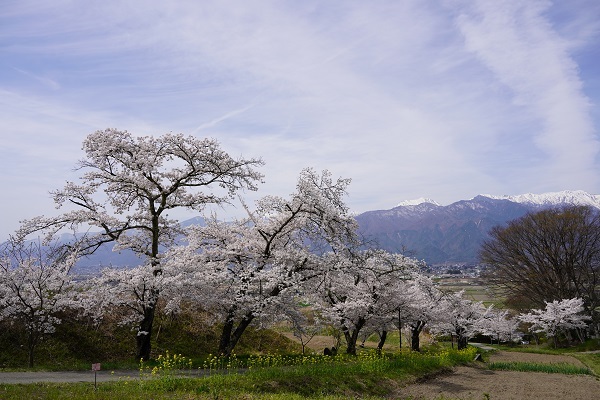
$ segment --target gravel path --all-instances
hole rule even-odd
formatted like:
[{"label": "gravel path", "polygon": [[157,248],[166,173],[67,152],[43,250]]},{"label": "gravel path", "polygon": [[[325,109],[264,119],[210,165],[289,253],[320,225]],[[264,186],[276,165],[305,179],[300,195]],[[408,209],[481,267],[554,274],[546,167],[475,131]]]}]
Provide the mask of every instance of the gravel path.
[{"label": "gravel path", "polygon": [[[94,372],[90,371],[62,371],[58,372],[0,372],[0,383],[13,384],[23,384],[43,382],[87,382],[94,383]],[[129,371],[98,371],[96,376],[97,382],[102,382],[139,377],[139,371],[135,370]]]},{"label": "gravel path", "polygon": [[[139,370],[102,370],[97,372],[96,378],[93,371],[68,371],[46,372],[0,372],[0,384],[24,384],[44,382],[64,383],[83,382],[87,382],[94,383],[95,378],[98,383],[102,382],[123,380],[140,379],[140,374]],[[182,376],[204,376],[208,373],[203,370],[197,370],[187,371],[180,372]],[[238,371],[243,374],[243,369]]]}]

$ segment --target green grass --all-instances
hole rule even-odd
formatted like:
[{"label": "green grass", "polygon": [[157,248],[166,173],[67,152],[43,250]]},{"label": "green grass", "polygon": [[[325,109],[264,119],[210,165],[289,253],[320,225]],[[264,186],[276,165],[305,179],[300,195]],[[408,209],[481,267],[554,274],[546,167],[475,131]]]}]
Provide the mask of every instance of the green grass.
[{"label": "green grass", "polygon": [[600,353],[577,353],[572,355],[578,359],[594,372],[595,375],[600,377]]},{"label": "green grass", "polygon": [[548,343],[540,346],[532,345],[513,347],[515,346],[495,345],[493,346],[494,348],[505,351],[533,353],[539,354],[562,355],[567,354],[576,358],[582,362],[589,370],[591,374],[600,377],[600,353],[593,353],[592,351],[600,350],[600,341],[597,339],[591,339],[583,343],[579,343],[573,346],[558,348],[549,347]]},{"label": "green grass", "polygon": [[[209,388],[188,380],[189,386],[186,390],[182,387],[171,391],[163,391],[145,390],[136,385],[121,384],[121,386],[113,385],[103,385],[96,390],[92,387],[81,384],[65,385],[31,385],[26,392],[20,390],[16,393],[0,385],[0,394],[3,399],[15,399],[20,398],[58,400],[67,399],[90,400],[113,400],[117,397],[121,400],[153,400],[157,399],[198,400],[232,399],[257,400],[296,400],[307,399],[305,395],[290,393],[276,393],[242,392],[238,390],[224,388],[218,391],[211,392]],[[309,397],[313,399],[336,400],[348,399],[343,395],[316,395]],[[377,398],[368,396],[360,397],[364,399]],[[230,382],[231,386],[237,382]]]},{"label": "green grass", "polygon": [[499,350],[508,351],[522,352],[544,354],[554,354],[552,355],[568,354],[591,351],[600,350],[600,340],[596,339],[590,339],[582,343],[577,343],[571,346],[554,348],[552,344],[547,342],[536,346],[535,344],[510,346],[504,345],[496,345],[492,346]]},{"label": "green grass", "polygon": [[[210,375],[202,378],[188,376],[184,378],[173,372],[172,366],[176,365],[173,356],[164,358],[156,367],[145,369],[139,378],[99,384],[97,391],[91,384],[56,384],[0,385],[0,398],[8,400],[15,399],[96,399],[124,400],[135,399],[204,399],[227,398],[262,399],[316,398],[333,399],[353,397],[378,398],[389,396],[401,385],[417,378],[446,370],[457,364],[465,364],[471,362],[478,349],[471,348],[461,351],[443,350],[421,354],[408,351],[391,355],[379,355],[373,351],[362,351],[358,357],[340,355],[335,357],[319,356],[292,357],[282,356],[266,356],[228,360],[226,370],[209,370]],[[237,373],[242,366],[251,367],[244,373]],[[177,358],[185,364],[188,359]]]},{"label": "green grass", "polygon": [[[33,369],[27,368],[26,338],[21,330],[5,322],[0,323],[0,370],[5,371],[27,370],[50,371],[73,370],[89,370],[92,363],[101,363],[103,369],[136,369],[138,364],[135,355],[136,348],[135,333],[128,327],[120,326],[116,323],[104,323],[98,327],[66,318],[64,323],[56,327],[56,332],[46,337],[38,346],[35,352],[35,364]],[[152,358],[167,352],[185,354],[193,359],[195,364],[200,365],[208,355],[218,349],[220,331],[218,326],[211,326],[205,323],[201,317],[190,312],[181,314],[175,318],[161,316],[157,321],[152,344]],[[244,353],[279,352],[287,353],[300,352],[300,345],[286,338],[273,330],[257,329],[249,327],[235,349]]]},{"label": "green grass", "polygon": [[488,368],[492,370],[518,371],[523,372],[533,372],[556,373],[572,375],[580,374],[583,375],[593,375],[589,368],[580,367],[567,363],[555,363],[549,364],[526,362],[493,362],[488,364]]}]

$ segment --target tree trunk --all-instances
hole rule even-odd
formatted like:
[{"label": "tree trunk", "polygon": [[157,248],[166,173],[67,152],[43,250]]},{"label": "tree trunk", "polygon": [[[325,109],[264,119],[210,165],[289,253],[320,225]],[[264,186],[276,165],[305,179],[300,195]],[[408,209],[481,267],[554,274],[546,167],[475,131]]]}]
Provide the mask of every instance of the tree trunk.
[{"label": "tree trunk", "polygon": [[468,344],[468,340],[467,337],[460,335],[459,335],[457,339],[457,346],[458,350],[461,350],[466,348]]},{"label": "tree trunk", "polygon": [[411,350],[419,352],[420,350],[420,336],[421,328],[417,327],[411,326]]},{"label": "tree trunk", "polygon": [[[159,290],[155,287],[150,287],[148,295],[148,302],[143,307],[143,318],[139,325],[136,338],[137,352],[137,359],[145,361],[149,360],[151,356],[151,344],[153,325],[159,297]],[[160,231],[159,224],[159,213],[153,213],[152,222],[152,233],[151,256],[149,257],[153,275],[155,277],[162,275],[162,270],[158,261],[159,247],[159,235]]]},{"label": "tree trunk", "polygon": [[351,332],[347,330],[344,330],[344,334],[347,344],[346,353],[352,355],[356,355],[356,344],[358,337],[357,330],[355,329],[351,331]]},{"label": "tree trunk", "polygon": [[401,350],[402,346],[402,322],[401,313],[402,312],[398,311],[398,324],[399,342],[399,347]]},{"label": "tree trunk", "polygon": [[137,359],[146,361],[150,359],[151,353],[151,337],[152,331],[156,308],[155,303],[152,303],[144,308],[144,316],[139,326],[136,338],[137,350]]},{"label": "tree trunk", "polygon": [[[157,307],[160,291],[155,287],[148,288],[148,302],[143,307],[143,318],[139,325],[136,338],[137,352],[137,359],[145,361],[149,360],[151,356],[151,344],[153,325]],[[160,237],[160,223],[159,225],[160,212],[155,212],[151,205],[152,213],[152,219],[151,223],[152,229],[151,253],[149,258],[154,278],[162,275],[162,269],[159,261],[158,261]]]},{"label": "tree trunk", "polygon": [[359,318],[353,330],[351,331],[344,326],[343,331],[347,344],[346,353],[352,355],[356,355],[356,345],[360,331],[366,322],[364,318]]},{"label": "tree trunk", "polygon": [[579,339],[580,343],[585,343],[586,335],[584,331],[582,329],[578,328],[576,330],[577,335]]},{"label": "tree trunk", "polygon": [[35,333],[30,333],[28,337],[28,364],[29,368],[33,368],[34,364],[34,354],[35,348],[37,344],[37,334]]},{"label": "tree trunk", "polygon": [[233,317],[228,318],[223,327],[219,344],[219,354],[228,357],[232,354],[233,350],[242,336],[244,332],[253,320],[255,316],[251,313],[247,313],[241,320],[234,331],[234,321]]},{"label": "tree trunk", "polygon": [[386,341],[387,337],[387,331],[385,330],[381,332],[380,339],[380,340],[377,347],[378,351],[381,352]]},{"label": "tree trunk", "polygon": [[233,317],[228,318],[222,327],[219,345],[219,354],[223,356],[225,351],[229,346],[231,338],[231,334],[233,330],[234,322]]}]

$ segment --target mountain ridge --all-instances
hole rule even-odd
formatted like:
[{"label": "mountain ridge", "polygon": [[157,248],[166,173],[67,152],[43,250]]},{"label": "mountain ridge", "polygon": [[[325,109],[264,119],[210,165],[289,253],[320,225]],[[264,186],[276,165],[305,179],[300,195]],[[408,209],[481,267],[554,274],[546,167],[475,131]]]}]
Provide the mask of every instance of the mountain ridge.
[{"label": "mountain ridge", "polygon": [[403,202],[389,210],[368,211],[356,216],[361,234],[375,246],[389,251],[406,253],[429,264],[456,263],[477,264],[480,244],[489,237],[488,232],[495,226],[502,225],[527,213],[549,208],[570,205],[585,205],[600,209],[600,196],[590,194],[581,190],[567,191],[509,196],[479,195],[467,200],[462,200],[443,206],[428,199],[421,199]]},{"label": "mountain ridge", "polygon": [[[579,190],[510,196],[478,195],[468,200],[460,200],[445,206],[427,198],[405,201],[390,209],[369,211],[356,215],[360,234],[368,240],[371,246],[378,247],[394,253],[402,253],[424,261],[429,265],[444,264],[477,264],[479,248],[482,242],[489,237],[488,232],[495,226],[502,225],[527,213],[547,208],[569,205],[587,205],[600,209],[600,195],[595,195]],[[96,273],[102,266],[133,267],[144,262],[130,250],[113,251],[110,243],[102,246],[96,253],[79,261],[76,270],[80,273]],[[183,227],[205,223],[203,217],[196,217],[179,222]]]},{"label": "mountain ridge", "polygon": [[[547,192],[539,194],[529,193],[514,195],[502,195],[480,194],[470,199],[472,200],[480,196],[498,200],[507,200],[518,203],[541,205],[573,204],[578,205],[589,205],[600,209],[600,195],[594,195],[582,190],[565,190],[556,192]],[[395,207],[412,206],[427,203],[442,206],[441,204],[432,199],[422,197],[417,199],[400,201]],[[458,202],[464,200],[458,200]]]}]

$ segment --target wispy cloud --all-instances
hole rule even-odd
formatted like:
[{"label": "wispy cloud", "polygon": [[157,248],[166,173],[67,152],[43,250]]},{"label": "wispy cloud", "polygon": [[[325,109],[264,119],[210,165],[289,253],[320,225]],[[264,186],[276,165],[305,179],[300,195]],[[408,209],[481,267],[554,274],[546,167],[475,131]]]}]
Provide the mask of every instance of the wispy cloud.
[{"label": "wispy cloud", "polygon": [[512,92],[515,105],[528,111],[534,127],[529,133],[523,131],[522,135],[533,139],[532,144],[543,153],[533,171],[539,180],[545,174],[544,180],[553,179],[556,185],[568,186],[574,181],[588,180],[597,184],[598,180],[595,170],[596,157],[600,148],[596,130],[590,115],[590,101],[583,92],[577,65],[568,52],[568,43],[554,31],[550,22],[543,15],[551,4],[546,2],[493,2],[478,1],[475,6],[459,16],[458,25],[465,37],[467,49],[473,52],[489,69],[497,80]]},{"label": "wispy cloud", "polygon": [[355,211],[390,207],[407,198],[430,197],[444,204],[484,192],[501,194],[576,189],[600,192],[597,176],[598,135],[596,115],[600,87],[590,87],[600,72],[587,66],[598,39],[598,19],[590,16],[598,7],[593,0],[578,0],[577,8],[540,1],[374,1],[370,2],[254,1],[153,2],[130,0],[118,2],[56,0],[49,6],[25,0],[0,8],[0,114],[8,137],[0,147],[4,157],[0,166],[26,181],[37,174],[38,186],[19,187],[19,180],[10,178],[17,191],[39,198],[24,209],[18,200],[3,199],[0,207],[21,218],[53,211],[42,207],[42,195],[64,181],[64,171],[84,155],[78,151],[85,134],[111,126],[138,134],[161,134],[170,131],[216,137],[231,154],[265,158],[266,183],[257,195],[291,193],[297,175],[303,167],[328,168],[336,175],[352,178],[349,203]]},{"label": "wispy cloud", "polygon": [[20,73],[37,81],[43,85],[51,89],[55,90],[60,89],[60,84],[56,81],[50,78],[36,75],[27,71],[18,68],[14,68],[16,71]]},{"label": "wispy cloud", "polygon": [[250,105],[240,109],[231,111],[208,122],[202,124],[193,130],[191,133],[193,135],[197,134],[202,131],[209,128],[213,128],[220,123],[236,116],[247,111],[253,107]]}]

